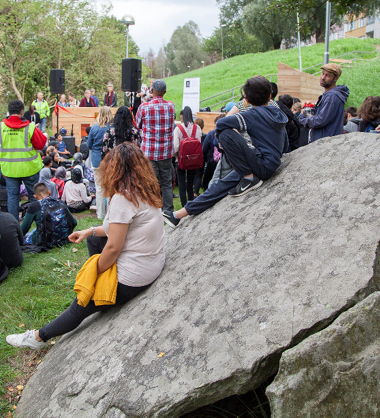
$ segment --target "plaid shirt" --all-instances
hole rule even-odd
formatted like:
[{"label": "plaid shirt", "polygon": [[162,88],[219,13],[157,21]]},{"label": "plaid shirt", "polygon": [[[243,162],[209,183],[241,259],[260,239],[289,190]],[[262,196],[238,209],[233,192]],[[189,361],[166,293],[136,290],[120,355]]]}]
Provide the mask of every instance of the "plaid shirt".
[{"label": "plaid shirt", "polygon": [[175,112],[174,104],[172,102],[164,100],[163,97],[155,97],[149,102],[141,104],[136,115],[136,123],[138,128],[142,129],[142,139],[141,148],[147,158],[155,161],[168,159],[172,157],[174,153],[173,130],[174,130]]}]

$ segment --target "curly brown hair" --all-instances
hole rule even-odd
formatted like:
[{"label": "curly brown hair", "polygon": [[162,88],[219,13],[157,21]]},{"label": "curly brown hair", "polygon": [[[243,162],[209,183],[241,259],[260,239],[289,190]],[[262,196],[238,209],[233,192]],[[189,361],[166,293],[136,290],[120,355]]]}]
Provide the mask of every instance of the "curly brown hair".
[{"label": "curly brown hair", "polygon": [[380,96],[368,96],[363,102],[359,110],[360,115],[364,122],[371,122],[380,119]]},{"label": "curly brown hair", "polygon": [[122,194],[127,200],[131,202],[137,207],[139,206],[139,199],[143,202],[156,208],[162,208],[162,202],[159,185],[150,162],[144,155],[140,148],[131,143],[122,143],[110,151],[102,161],[99,167],[101,179],[101,185],[104,195],[110,198],[117,193]]}]

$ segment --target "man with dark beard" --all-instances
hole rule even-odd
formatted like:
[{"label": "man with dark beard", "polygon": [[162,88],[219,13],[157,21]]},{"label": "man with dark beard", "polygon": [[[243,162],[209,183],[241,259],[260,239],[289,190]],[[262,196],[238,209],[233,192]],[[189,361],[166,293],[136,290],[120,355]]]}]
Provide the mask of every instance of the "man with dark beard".
[{"label": "man with dark beard", "polygon": [[325,92],[320,96],[317,103],[314,108],[310,117],[301,113],[298,120],[301,125],[307,128],[311,128],[311,130],[309,142],[313,142],[321,138],[343,134],[344,106],[349,95],[349,89],[344,85],[335,85],[342,72],[339,65],[333,63],[329,63],[321,66],[322,72],[320,79],[320,85],[325,88]]}]

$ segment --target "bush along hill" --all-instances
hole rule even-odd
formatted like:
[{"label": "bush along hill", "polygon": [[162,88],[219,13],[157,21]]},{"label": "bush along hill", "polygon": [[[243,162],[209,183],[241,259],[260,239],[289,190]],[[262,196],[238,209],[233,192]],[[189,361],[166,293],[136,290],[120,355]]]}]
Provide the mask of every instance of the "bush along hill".
[{"label": "bush along hill", "polygon": [[[242,84],[249,78],[255,75],[262,75],[273,74],[272,81],[276,82],[278,62],[282,62],[298,70],[298,48],[285,50],[276,50],[263,53],[249,54],[234,57],[209,66],[174,76],[165,79],[167,86],[167,93],[165,98],[174,102],[176,108],[177,118],[182,107],[183,86],[185,78],[200,77],[201,100]],[[379,85],[380,72],[378,70],[380,66],[380,59],[372,62],[357,62],[348,69],[344,69],[339,84],[346,84],[350,89],[350,96],[347,106],[353,105],[359,106],[366,96],[376,94],[373,86]],[[360,51],[367,52],[374,51],[380,43],[380,39],[341,39],[330,42],[330,60],[352,51]],[[310,46],[301,47],[302,67],[306,68],[323,62],[325,44],[318,44]],[[377,56],[373,54],[357,54],[362,58],[368,59]],[[313,74],[319,70],[319,66],[305,71]],[[351,54],[342,58],[347,59],[353,59],[356,54]],[[231,93],[226,93],[225,98],[231,97]]]}]

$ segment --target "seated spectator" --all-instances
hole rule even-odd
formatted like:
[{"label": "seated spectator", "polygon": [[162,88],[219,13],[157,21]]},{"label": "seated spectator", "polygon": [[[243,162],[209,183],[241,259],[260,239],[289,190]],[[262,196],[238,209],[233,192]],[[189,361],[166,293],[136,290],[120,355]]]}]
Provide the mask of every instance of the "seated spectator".
[{"label": "seated spectator", "polygon": [[4,177],[0,171],[0,211],[3,212],[8,212],[7,202],[8,198],[7,190],[6,186],[6,182]]},{"label": "seated spectator", "polygon": [[[173,228],[177,227],[181,219],[189,215],[197,215],[212,206],[228,194],[234,197],[242,195],[259,187],[263,182],[271,177],[280,165],[285,142],[284,128],[288,120],[284,113],[274,106],[267,106],[271,96],[271,84],[265,77],[256,76],[246,81],[243,87],[245,98],[253,107],[249,111],[219,120],[216,125],[216,135],[220,145],[234,169],[230,174],[213,185],[201,195],[192,201],[187,203],[185,207],[176,212],[163,211],[164,220]],[[250,136],[254,148],[249,147],[246,140],[237,131],[246,130]]]},{"label": "seated spectator", "polygon": [[58,153],[59,152],[53,152],[49,155],[52,159],[52,165],[50,168],[53,176],[54,175],[55,175],[56,170],[60,167],[64,165],[62,164],[68,160],[65,159],[60,157]]},{"label": "seated spectator", "polygon": [[20,246],[23,245],[23,234],[21,228],[19,224],[16,220],[11,214],[7,213],[0,212],[0,259],[3,261],[7,268],[11,268],[20,266],[22,264],[23,258],[22,252]]},{"label": "seated spectator", "polygon": [[[187,106],[180,112],[181,124],[174,129],[174,150],[177,162],[178,159],[181,141],[184,141],[184,131],[188,137],[193,137],[201,141],[201,137],[202,133],[200,127],[196,124],[193,123],[191,107]],[[196,172],[196,169],[182,170],[178,164],[177,170],[179,191],[179,194],[182,206],[186,205],[187,201],[192,201],[194,198],[194,180]]]},{"label": "seated spectator", "polygon": [[45,156],[42,161],[44,169],[45,168],[49,168],[49,170],[52,166],[53,160],[50,154],[49,156]]},{"label": "seated spectator", "polygon": [[95,102],[93,98],[91,98],[91,94],[90,90],[85,90],[84,97],[81,101],[79,105],[79,107],[97,107]]},{"label": "seated spectator", "polygon": [[297,102],[293,104],[292,109],[291,109],[293,113],[297,116],[298,116],[298,115],[302,110],[302,104],[299,102]]},{"label": "seated spectator", "polygon": [[[86,318],[96,312],[112,310],[114,305],[120,306],[144,291],[154,282],[161,272],[165,263],[164,232],[160,209],[162,204],[159,185],[149,161],[138,147],[130,143],[124,143],[108,153],[99,168],[103,191],[110,199],[107,215],[102,226],[92,227],[82,231],[76,231],[69,236],[70,241],[77,244],[86,239],[90,257],[95,256],[88,262],[94,264],[98,276],[105,271],[110,277],[110,291],[114,285],[116,289],[116,299],[112,299],[108,305],[94,302],[95,295],[91,295],[90,300],[83,302],[78,294],[69,308],[57,318],[39,330],[29,330],[22,334],[6,336],[6,340],[8,344],[18,347],[42,348],[47,346],[46,341],[54,337],[72,331]],[[116,277],[112,274],[116,267]],[[96,289],[96,275],[94,279]]]},{"label": "seated spectator", "polygon": [[[39,244],[43,244],[44,231],[43,230],[44,226],[42,220],[43,217],[41,205],[47,206],[55,200],[50,196],[50,192],[44,183],[37,183],[34,187],[34,196],[37,201],[33,202],[29,205],[24,219],[21,226],[22,231],[24,235],[24,240],[23,238],[24,245]],[[68,223],[74,227],[77,225],[77,221],[73,217],[69,211],[67,211],[67,216],[71,219],[68,219]],[[34,221],[37,227],[31,231],[29,231]]]},{"label": "seated spectator", "polygon": [[46,148],[45,152],[45,156],[50,156],[54,151],[55,153],[58,147],[58,145],[57,143],[57,148],[51,145]]},{"label": "seated spectator", "polygon": [[362,121],[360,122],[359,129],[360,132],[369,132],[376,129],[376,128],[380,123],[380,96],[368,96],[363,102],[359,110],[360,117],[362,118]]},{"label": "seated spectator", "polygon": [[55,176],[50,180],[54,183],[55,183],[58,189],[58,194],[60,199],[62,197],[65,185],[66,179],[66,171],[64,167],[58,167],[55,172]]},{"label": "seated spectator", "polygon": [[363,120],[358,117],[358,113],[356,107],[351,106],[353,107],[348,107],[345,111],[345,116],[347,120],[345,121],[344,128],[343,128],[345,133],[358,132],[360,123]]},{"label": "seated spectator", "polygon": [[71,182],[70,180],[66,182],[62,197],[62,201],[66,203],[69,208],[71,212],[75,213],[84,211],[89,209],[91,202],[95,195],[89,196],[88,197],[86,187],[83,181],[82,172],[79,167],[75,167],[71,173]]},{"label": "seated spectator", "polygon": [[297,117],[292,113],[291,109],[293,105],[293,98],[289,95],[285,94],[280,96],[277,103],[280,109],[284,112],[288,119],[286,126],[286,130],[288,137],[289,145],[288,152],[290,152],[298,148],[299,148],[300,126]]},{"label": "seated spectator", "polygon": [[79,100],[75,99],[74,95],[72,94],[74,93],[68,93],[69,102],[67,103],[69,103],[69,107],[79,107],[80,103]]},{"label": "seated spectator", "polygon": [[[219,162],[214,160],[214,147],[213,143],[215,136],[215,130],[210,130],[205,139],[202,147],[203,153],[203,158],[205,165],[205,169],[203,179],[203,191],[207,190],[209,183],[211,180],[218,163]],[[214,123],[216,124],[218,120],[224,117],[224,115],[219,115],[215,118]]]},{"label": "seated spectator", "polygon": [[101,156],[102,160],[108,152],[112,149],[124,142],[131,142],[140,147],[141,137],[138,129],[134,126],[132,112],[125,106],[120,106],[116,112],[114,118],[112,126],[104,133],[103,142],[103,146]]},{"label": "seated spectator", "polygon": [[[39,176],[39,183],[44,183],[50,192],[51,197],[57,199],[58,199],[58,190],[56,184],[54,183],[50,180],[51,176],[51,173],[49,168],[44,168],[40,171]],[[47,158],[49,157],[45,157],[45,159]]]},{"label": "seated spectator", "polygon": [[38,112],[36,112],[36,107],[32,105],[28,108],[30,109],[24,113],[24,118],[31,122],[32,122],[38,127],[40,123],[40,117]]},{"label": "seated spectator", "polygon": [[301,104],[301,103],[300,99],[296,97],[292,97],[293,103],[293,105],[297,103]]},{"label": "seated spectator", "polygon": [[69,107],[69,103],[67,102],[65,94],[61,94],[60,99],[60,101],[58,103],[59,106],[64,107]]},{"label": "seated spectator", "polygon": [[72,154],[66,149],[66,145],[65,142],[64,142],[61,134],[55,134],[55,136],[58,142],[58,146],[57,151],[59,154],[61,156],[67,159],[72,158]]}]

